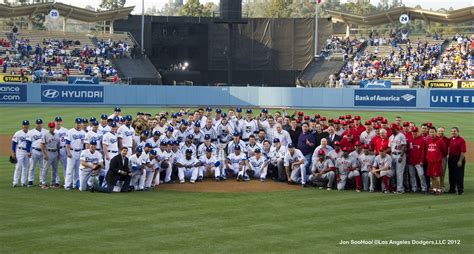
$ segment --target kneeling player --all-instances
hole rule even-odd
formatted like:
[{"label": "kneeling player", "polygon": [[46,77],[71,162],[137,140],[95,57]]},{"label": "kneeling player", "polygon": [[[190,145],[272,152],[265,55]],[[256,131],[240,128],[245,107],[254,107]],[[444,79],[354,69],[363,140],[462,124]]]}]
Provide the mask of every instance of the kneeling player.
[{"label": "kneeling player", "polygon": [[199,169],[198,178],[202,179],[205,176],[213,176],[216,182],[221,180],[220,161],[217,160],[216,156],[213,155],[213,148],[211,147],[207,147],[205,153],[200,157],[201,166]]},{"label": "kneeling player", "polygon": [[288,149],[285,156],[284,163],[288,183],[296,183],[301,182],[302,187],[305,187],[306,181],[306,170],[304,164],[304,156],[300,150],[295,148],[295,147],[292,143],[288,144]]},{"label": "kneeling player", "polygon": [[176,165],[178,168],[178,177],[181,185],[185,183],[185,178],[186,178],[190,179],[190,183],[194,184],[197,178],[198,174],[198,168],[201,164],[196,158],[192,156],[193,154],[193,150],[189,149],[185,150],[185,155],[178,159]]},{"label": "kneeling player", "polygon": [[327,158],[324,150],[319,150],[317,154],[319,159],[313,161],[312,164],[311,174],[308,179],[312,184],[317,186],[322,190],[326,184],[327,190],[331,190],[334,182],[335,176],[335,169],[334,165],[332,161],[328,156]]},{"label": "kneeling player", "polygon": [[389,178],[394,176],[394,172],[391,168],[392,162],[392,158],[386,154],[387,147],[382,147],[378,156],[375,157],[373,167],[369,174],[370,178],[370,192],[373,192],[375,187],[375,182],[377,178],[382,178],[382,191],[385,193],[391,193],[391,188],[389,184]]},{"label": "kneeling player", "polygon": [[83,150],[80,155],[80,164],[79,185],[80,183],[79,190],[82,191],[86,191],[88,187],[88,183],[91,178],[95,178],[90,182],[94,185],[98,185],[98,176],[103,165],[103,159],[102,154],[96,151],[97,141],[90,141],[89,149]]},{"label": "kneeling player", "polygon": [[268,165],[269,161],[265,160],[264,156],[262,156],[260,148],[256,148],[254,151],[254,156],[252,156],[249,160],[249,164],[248,162],[249,167],[248,172],[247,170],[248,175],[252,177],[259,178],[261,182],[264,182],[266,178]]},{"label": "kneeling player", "polygon": [[335,165],[338,170],[339,177],[339,181],[337,185],[337,189],[340,190],[344,190],[347,180],[350,179],[355,178],[356,186],[356,191],[360,193],[360,174],[357,168],[357,164],[355,160],[351,157],[349,157],[349,152],[350,152],[349,148],[345,147],[344,149],[343,147],[343,153],[342,157],[338,158],[336,161],[336,165]]},{"label": "kneeling player", "polygon": [[234,152],[228,155],[227,159],[225,162],[226,174],[230,174],[236,176],[237,176],[237,181],[243,180],[248,181],[249,177],[246,173],[246,163],[247,165],[246,159],[247,161],[245,154],[241,152],[241,146],[237,144],[234,148]]}]

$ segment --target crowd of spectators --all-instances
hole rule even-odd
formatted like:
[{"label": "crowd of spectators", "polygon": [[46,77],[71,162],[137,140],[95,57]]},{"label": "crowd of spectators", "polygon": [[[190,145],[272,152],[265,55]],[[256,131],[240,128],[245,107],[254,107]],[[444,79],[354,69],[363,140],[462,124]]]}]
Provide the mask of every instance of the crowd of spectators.
[{"label": "crowd of spectators", "polygon": [[38,42],[34,45],[27,39],[17,39],[9,41],[3,38],[0,42],[0,64],[3,73],[14,75],[31,75],[33,82],[46,82],[52,80],[65,80],[71,73],[71,69],[76,69],[80,75],[84,75],[98,77],[102,80],[110,79],[117,81],[117,71],[112,65],[110,59],[117,58],[129,57],[129,45],[124,41],[99,40],[95,46],[84,44],[82,46],[80,41],[76,41],[64,39],[44,39],[41,46]]},{"label": "crowd of spectators", "polygon": [[343,55],[343,59],[346,60],[350,57],[349,56],[361,49],[361,45],[364,43],[365,39],[361,37],[362,38],[356,39],[358,38],[352,38],[352,39],[349,37],[344,39],[336,36],[331,36],[326,40],[326,44],[325,48],[321,51],[321,55],[326,57],[330,55],[328,54],[335,53],[342,53]]}]

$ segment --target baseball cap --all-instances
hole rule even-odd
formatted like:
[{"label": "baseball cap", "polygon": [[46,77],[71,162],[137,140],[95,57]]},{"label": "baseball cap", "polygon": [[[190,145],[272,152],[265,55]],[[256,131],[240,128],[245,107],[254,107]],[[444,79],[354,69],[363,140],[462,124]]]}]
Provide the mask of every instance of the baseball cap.
[{"label": "baseball cap", "polygon": [[177,114],[175,113],[174,113],[170,116],[173,118],[177,118]]},{"label": "baseball cap", "polygon": [[206,152],[212,152],[213,151],[212,147],[207,147],[206,150]]},{"label": "baseball cap", "polygon": [[142,112],[137,112],[136,115],[139,116],[144,115],[144,113]]},{"label": "baseball cap", "polygon": [[238,146],[237,144],[234,148],[234,150],[239,150],[240,152],[241,148],[239,145]]},{"label": "baseball cap", "polygon": [[97,145],[97,141],[93,140],[92,140],[88,143],[91,145]]},{"label": "baseball cap", "polygon": [[75,121],[76,124],[80,124],[83,123],[83,119],[79,118],[76,118]]},{"label": "baseball cap", "polygon": [[346,118],[342,115],[340,116],[339,117],[340,120],[344,120]]},{"label": "baseball cap", "polygon": [[149,135],[149,131],[147,130],[143,130],[141,134],[142,135],[148,136]]},{"label": "baseball cap", "polygon": [[345,117],[345,119],[351,119],[353,117],[349,114],[348,113]]},{"label": "baseball cap", "polygon": [[42,119],[36,119],[35,123],[36,121],[36,124],[43,124],[43,123]]},{"label": "baseball cap", "polygon": [[93,126],[97,126],[100,124],[96,121],[93,121],[91,122]]},{"label": "baseball cap", "polygon": [[150,151],[150,153],[151,155],[156,156],[157,155],[157,151],[153,149]]},{"label": "baseball cap", "polygon": [[320,121],[326,121],[326,117],[322,117],[321,116]]},{"label": "baseball cap", "polygon": [[190,149],[186,149],[185,153],[188,154],[188,153],[192,153],[194,152]]},{"label": "baseball cap", "polygon": [[167,144],[167,142],[165,141],[161,141],[160,144],[160,146],[166,146]]},{"label": "baseball cap", "polygon": [[188,122],[184,119],[181,120],[181,125],[187,126],[188,124]]},{"label": "baseball cap", "polygon": [[49,122],[48,125],[49,128],[54,128],[55,127],[55,123],[53,122]]},{"label": "baseball cap", "polygon": [[114,110],[114,112],[121,112],[121,108],[119,107],[115,107]]},{"label": "baseball cap", "polygon": [[359,141],[355,141],[354,145],[356,146],[360,146],[360,142]]},{"label": "baseball cap", "polygon": [[91,122],[93,122],[97,120],[95,117],[92,117],[88,120]]},{"label": "baseball cap", "polygon": [[393,123],[392,125],[391,123],[391,129],[397,129],[398,131],[399,127],[397,124]]},{"label": "baseball cap", "polygon": [[216,113],[220,114],[222,111],[220,108],[217,108],[216,111]]},{"label": "baseball cap", "polygon": [[350,152],[351,149],[348,147],[343,147],[342,150],[344,152]]},{"label": "baseball cap", "polygon": [[168,132],[174,132],[174,128],[171,126],[170,125],[167,129]]},{"label": "baseball cap", "polygon": [[365,144],[361,147],[364,149],[369,149],[369,145],[367,144]]},{"label": "baseball cap", "polygon": [[174,141],[172,140],[170,140],[166,142],[166,145],[173,145]]},{"label": "baseball cap", "polygon": [[367,121],[366,120],[365,125],[371,125],[371,121]]},{"label": "baseball cap", "polygon": [[160,136],[161,134],[161,132],[159,131],[155,131],[153,134],[153,135]]},{"label": "baseball cap", "polygon": [[187,134],[187,139],[193,139],[194,137],[194,135],[193,134],[189,134],[188,136]]},{"label": "baseball cap", "polygon": [[136,153],[140,153],[143,152],[143,148],[140,146],[139,145],[136,149]]},{"label": "baseball cap", "polygon": [[433,125],[431,122],[428,122],[427,124],[426,122],[426,126],[431,128]]},{"label": "baseball cap", "polygon": [[102,114],[101,117],[102,120],[104,120],[108,119],[108,116],[106,114]]},{"label": "baseball cap", "polygon": [[227,116],[227,113],[222,113],[221,117],[224,118],[228,117]]},{"label": "baseball cap", "polygon": [[295,148],[295,147],[293,143],[289,143],[288,146],[288,148]]},{"label": "baseball cap", "polygon": [[117,122],[122,121],[121,117],[117,116],[116,115],[113,119],[113,121]]},{"label": "baseball cap", "polygon": [[374,127],[374,129],[380,129],[381,127],[381,125],[380,124],[376,124]]},{"label": "baseball cap", "polygon": [[304,116],[304,120],[307,121],[311,118],[308,116]]},{"label": "baseball cap", "polygon": [[334,122],[334,124],[340,124],[341,122],[339,119],[335,119]]},{"label": "baseball cap", "polygon": [[316,118],[312,118],[311,117],[310,122],[316,122]]},{"label": "baseball cap", "polygon": [[262,113],[268,113],[268,109],[267,108],[263,108],[262,111]]},{"label": "baseball cap", "polygon": [[408,122],[403,122],[403,127],[409,127],[410,125],[410,123]]},{"label": "baseball cap", "polygon": [[383,124],[387,124],[388,123],[387,119],[382,119],[381,122]]},{"label": "baseball cap", "polygon": [[321,150],[318,151],[318,156],[325,155],[325,151],[321,149]]},{"label": "baseball cap", "polygon": [[331,118],[331,119],[328,120],[328,123],[333,123],[338,119],[335,120]]},{"label": "baseball cap", "polygon": [[237,112],[242,112],[242,108],[238,107],[236,109]]},{"label": "baseball cap", "polygon": [[55,119],[56,122],[61,122],[62,120],[63,119],[59,116],[56,116]]},{"label": "baseball cap", "polygon": [[117,127],[117,125],[115,121],[111,121],[113,122],[110,122],[109,126],[112,127]]},{"label": "baseball cap", "polygon": [[194,126],[197,127],[201,127],[201,125],[199,121],[198,121],[196,122],[195,122]]},{"label": "baseball cap", "polygon": [[252,113],[252,109],[248,109],[247,108],[246,113]]},{"label": "baseball cap", "polygon": [[83,118],[82,121],[84,123],[89,123],[89,120],[87,118]]},{"label": "baseball cap", "polygon": [[333,145],[340,145],[340,142],[339,141],[335,141],[334,140]]},{"label": "baseball cap", "polygon": [[354,120],[361,120],[361,117],[359,115],[355,115],[357,116],[354,116]]},{"label": "baseball cap", "polygon": [[205,134],[204,139],[206,140],[210,140],[211,138],[209,134]]},{"label": "baseball cap", "polygon": [[174,146],[175,145],[179,145],[179,141],[176,140],[172,142]]},{"label": "baseball cap", "polygon": [[418,132],[419,131],[418,127],[414,126],[412,129],[412,132]]},{"label": "baseball cap", "polygon": [[124,118],[124,120],[128,121],[132,121],[132,116],[130,115],[126,115]]},{"label": "baseball cap", "polygon": [[209,112],[213,111],[212,110],[211,107],[206,107],[206,111]]},{"label": "baseball cap", "polygon": [[254,152],[257,153],[261,153],[261,149],[260,148],[256,148]]},{"label": "baseball cap", "polygon": [[236,130],[233,134],[234,137],[239,136],[240,136],[240,133],[237,131]]},{"label": "baseball cap", "polygon": [[273,141],[273,143],[279,143],[280,142],[279,138],[274,138]]},{"label": "baseball cap", "polygon": [[315,114],[314,118],[315,117],[317,119],[321,118],[320,114]]}]

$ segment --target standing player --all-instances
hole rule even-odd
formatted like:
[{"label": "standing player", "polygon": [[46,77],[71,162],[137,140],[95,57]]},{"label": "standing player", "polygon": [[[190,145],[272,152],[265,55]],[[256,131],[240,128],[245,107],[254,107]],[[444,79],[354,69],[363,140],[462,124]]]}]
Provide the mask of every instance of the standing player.
[{"label": "standing player", "polygon": [[328,156],[327,158],[324,150],[320,150],[317,154],[318,158],[312,162],[311,174],[309,177],[308,181],[322,189],[323,189],[325,184],[328,190],[332,190],[333,185],[335,177],[335,172],[334,174],[335,169],[334,165],[332,161]]},{"label": "standing player", "polygon": [[[62,118],[58,115],[55,119],[55,134],[57,134],[60,140],[59,160],[61,163],[63,171],[63,176],[65,176],[67,171],[67,163],[66,142],[66,137],[69,130],[62,126]],[[56,180],[55,181],[59,188],[60,182],[60,178],[58,173]]]},{"label": "standing player", "polygon": [[27,155],[26,148],[26,143],[27,135],[29,127],[29,120],[22,120],[22,129],[16,132],[12,138],[12,151],[11,156],[17,160],[14,173],[12,186],[17,187],[21,174],[21,182],[22,186],[26,186],[27,179],[28,161],[29,159]]},{"label": "standing player", "polygon": [[[103,157],[100,152],[96,151],[97,143],[96,141],[90,141],[89,145],[89,149],[83,150],[80,155],[80,184],[79,191],[85,191],[89,188],[88,183],[91,177],[95,179],[91,181],[93,185],[98,185],[98,176],[103,165]],[[92,186],[89,187],[93,188]]]},{"label": "standing player", "polygon": [[47,183],[48,171],[51,166],[52,170],[51,186],[59,187],[59,183],[55,181],[58,177],[58,172],[59,152],[60,142],[59,135],[55,131],[55,123],[53,122],[48,123],[49,132],[44,134],[41,143],[41,148],[43,156],[44,162],[44,166],[41,187],[46,190],[48,187]]},{"label": "standing player", "polygon": [[36,127],[28,132],[26,141],[27,145],[26,149],[28,154],[26,155],[30,158],[29,162],[28,183],[28,187],[32,187],[35,175],[34,171],[37,162],[39,162],[39,166],[40,168],[39,173],[39,177],[40,183],[45,181],[42,179],[43,173],[43,156],[41,150],[41,141],[44,135],[47,131],[41,127],[43,123],[42,119],[36,119]]},{"label": "standing player", "polygon": [[106,114],[102,114],[101,116],[101,120],[100,124],[98,128],[98,130],[102,135],[102,136],[109,132],[110,132],[111,129],[109,125],[107,120],[108,116]]},{"label": "standing player", "polygon": [[262,156],[260,148],[256,148],[254,151],[255,155],[249,158],[248,164],[249,168],[247,171],[248,175],[252,177],[259,178],[261,182],[264,182],[266,178],[268,165],[269,160],[265,160],[264,156]]},{"label": "standing player", "polygon": [[413,192],[418,192],[417,179],[417,175],[418,175],[421,187],[421,192],[426,192],[427,190],[426,177],[425,179],[423,166],[425,158],[425,153],[426,147],[425,140],[420,134],[419,136],[418,127],[413,127],[412,132],[413,138],[412,138],[408,148],[408,165],[410,180],[410,184]]},{"label": "standing player", "polygon": [[405,136],[400,132],[398,124],[391,124],[391,132],[392,134],[389,139],[389,143],[391,154],[393,166],[391,167],[395,170],[396,180],[396,187],[397,185],[396,193],[402,194],[405,192],[404,185],[404,178],[406,162],[406,157],[405,155],[407,142]]},{"label": "standing player", "polygon": [[433,194],[438,195],[442,193],[440,179],[442,172],[442,163],[443,155],[447,153],[446,151],[447,149],[445,144],[440,138],[436,136],[436,129],[433,127],[429,127],[429,137],[426,141],[426,153],[425,153],[427,165],[427,171],[426,175],[431,178],[432,190]]},{"label": "standing player", "polygon": [[117,129],[117,126],[115,122],[111,122],[110,124],[111,130],[103,136],[102,144],[105,157],[105,166],[101,179],[106,176],[109,169],[110,161],[111,159],[117,155],[118,155],[119,151],[118,144],[118,138],[116,133]]},{"label": "standing player", "polygon": [[246,114],[247,112],[247,116],[243,122],[242,129],[242,141],[245,141],[243,142],[248,143],[250,135],[254,134],[259,128],[258,127],[257,121],[253,118],[253,114],[251,109],[247,109]]},{"label": "standing player", "polygon": [[74,183],[78,189],[77,183],[79,179],[80,155],[82,151],[85,137],[85,133],[82,129],[83,122],[81,118],[75,118],[75,128],[68,131],[68,135],[66,137],[66,151],[68,159],[67,160],[67,167],[64,186],[65,190],[69,190],[74,187]]},{"label": "standing player", "polygon": [[97,121],[93,121],[92,123],[91,121],[92,126],[91,130],[86,133],[84,142],[86,146],[86,149],[89,149],[90,143],[92,141],[96,141],[97,145],[96,146],[96,152],[97,150],[100,154],[101,153],[102,147],[102,141],[103,135],[98,130],[99,124]]},{"label": "standing player", "polygon": [[131,126],[132,118],[129,114],[124,117],[125,124],[124,124],[118,128],[117,132],[118,142],[118,147],[120,151],[123,146],[128,148],[128,152],[127,156],[130,156],[133,152],[135,146],[133,138],[133,136],[135,132],[134,128]]},{"label": "standing player", "polygon": [[363,189],[365,191],[369,191],[369,184],[370,180],[369,173],[372,169],[372,167],[374,163],[375,156],[370,153],[369,146],[368,144],[365,144],[361,147],[363,148],[363,152],[358,156],[357,160],[359,161],[361,177]]},{"label": "standing player", "polygon": [[288,146],[288,149],[285,156],[284,163],[287,179],[288,183],[296,183],[300,182],[303,188],[305,187],[306,181],[306,170],[304,166],[304,156],[298,148],[297,150],[291,142]]},{"label": "standing player", "polygon": [[369,145],[372,139],[376,134],[372,127],[372,125],[371,121],[366,121],[365,124],[366,130],[361,133],[359,139],[361,144],[365,144]]}]

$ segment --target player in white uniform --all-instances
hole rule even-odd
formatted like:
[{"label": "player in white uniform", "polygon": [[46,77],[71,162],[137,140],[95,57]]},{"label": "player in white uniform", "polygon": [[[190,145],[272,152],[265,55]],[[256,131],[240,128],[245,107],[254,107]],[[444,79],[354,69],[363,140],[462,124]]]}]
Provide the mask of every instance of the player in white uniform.
[{"label": "player in white uniform", "polygon": [[389,139],[389,144],[391,152],[392,162],[392,168],[394,171],[396,177],[397,193],[405,193],[404,184],[404,178],[406,162],[406,156],[405,154],[407,146],[407,143],[405,135],[399,131],[399,126],[395,124],[392,124],[391,129],[392,134]]},{"label": "player in white uniform", "polygon": [[182,156],[183,155],[184,157],[186,150],[188,150],[188,149],[192,151],[192,154],[195,158],[197,155],[197,149],[195,145],[193,144],[193,140],[194,136],[192,134],[188,134],[188,135],[186,138],[185,142],[184,142],[180,144],[180,148],[179,150]]},{"label": "player in white uniform", "polygon": [[359,155],[358,160],[359,161],[361,177],[363,189],[365,191],[369,191],[369,186],[370,180],[369,173],[372,169],[374,162],[375,156],[371,154],[370,153],[368,144],[365,144],[362,146],[363,150],[362,154]]},{"label": "player in white uniform", "polygon": [[118,142],[118,148],[120,149],[124,146],[128,148],[128,152],[127,157],[128,157],[132,154],[135,147],[133,137],[135,133],[135,129],[131,126],[132,118],[129,114],[124,117],[125,124],[124,124],[118,128],[117,132]]},{"label": "player in white uniform", "polygon": [[240,147],[242,152],[245,153],[246,153],[246,149],[245,151],[246,146],[245,142],[244,142],[240,139],[240,135],[238,132],[234,132],[233,136],[233,140],[228,143],[226,147],[227,156],[233,153],[236,146],[238,146]]},{"label": "player in white uniform", "polygon": [[190,183],[194,184],[198,176],[199,167],[201,163],[193,156],[193,152],[191,149],[187,149],[184,154],[186,154],[177,160],[176,166],[178,167],[178,175],[180,183],[181,184],[185,183],[185,178],[189,178],[190,179]]},{"label": "player in white uniform", "polygon": [[26,147],[26,143],[27,135],[29,127],[29,120],[22,120],[22,129],[18,131],[13,135],[12,140],[12,151],[11,156],[17,160],[15,167],[12,186],[17,187],[21,174],[21,182],[22,186],[26,186],[27,181],[28,161],[29,159],[27,155]]},{"label": "player in white uniform", "polygon": [[213,122],[211,118],[207,118],[206,120],[206,124],[204,126],[201,130],[204,134],[205,135],[209,135],[212,143],[216,143],[217,141],[217,133],[213,125]]},{"label": "player in white uniform", "polygon": [[392,167],[392,160],[391,156],[387,155],[386,152],[388,148],[383,146],[380,150],[379,155],[375,157],[373,167],[369,174],[370,178],[370,192],[373,192],[375,187],[375,182],[377,178],[382,178],[382,191],[385,193],[390,193],[391,189],[389,183],[389,178],[394,176],[394,172],[391,167]]},{"label": "player in white uniform", "polygon": [[194,128],[190,129],[191,130],[187,133],[193,135],[193,142],[196,147],[197,147],[202,143],[204,142],[204,134],[201,130],[200,122],[199,121],[194,124]]},{"label": "player in white uniform", "polygon": [[103,135],[98,130],[99,124],[97,121],[93,121],[91,130],[86,133],[84,142],[86,145],[86,149],[88,149],[91,141],[96,141],[97,144],[96,149],[99,153],[102,153],[102,141]]},{"label": "player in white uniform", "polygon": [[[89,143],[89,148],[82,151],[80,155],[80,184],[79,191],[86,191],[90,187],[94,184],[94,188],[98,187],[99,183],[98,177],[103,166],[103,157],[100,152],[96,151],[97,142],[92,140]],[[93,184],[90,186],[88,186],[88,182],[91,182]]]},{"label": "player in white uniform", "polygon": [[169,127],[168,125],[167,130],[164,136],[161,141],[166,142],[166,143],[170,141],[173,142],[175,139],[174,133],[175,131],[174,127],[170,126]]},{"label": "player in white uniform", "polygon": [[36,119],[36,125],[35,129],[29,130],[26,141],[27,141],[27,147],[28,157],[30,157],[29,163],[28,180],[28,187],[32,187],[35,176],[35,171],[36,163],[39,163],[39,177],[40,183],[45,182],[42,178],[43,174],[43,155],[41,151],[41,141],[44,135],[47,131],[42,128],[43,121],[40,119]]},{"label": "player in white uniform", "polygon": [[306,184],[306,170],[304,164],[304,156],[300,150],[295,148],[294,144],[290,143],[288,145],[288,149],[285,155],[284,164],[288,183],[296,183],[300,182],[304,188]]},{"label": "player in white uniform", "polygon": [[334,146],[334,150],[329,151],[327,155],[332,159],[334,164],[335,164],[337,159],[342,157],[343,153],[342,149],[340,149],[340,143],[339,141],[335,141],[333,144]]},{"label": "player in white uniform", "polygon": [[189,130],[188,129],[188,123],[187,121],[183,119],[181,122],[181,124],[178,129],[174,132],[174,139],[178,141],[179,143],[184,142]]},{"label": "player in white uniform", "polygon": [[[117,129],[117,126],[115,122],[111,122],[110,124],[111,130],[103,136],[102,142],[103,150],[105,157],[105,165],[101,179],[102,181],[104,176],[106,176],[107,172],[109,169],[110,160],[117,155],[118,155],[119,151],[118,146],[118,138],[116,133]],[[103,181],[104,185],[107,181]]]},{"label": "player in white uniform", "polygon": [[197,151],[197,157],[199,158],[205,155],[207,149],[210,148],[213,150],[213,156],[217,156],[217,147],[212,143],[211,142],[211,136],[208,134],[207,133],[204,137],[204,143],[203,143],[198,147]]},{"label": "player in white uniform", "polygon": [[152,144],[153,148],[159,147],[160,144],[162,140],[162,136],[161,132],[157,131],[156,130],[153,134],[153,136],[147,139],[146,142]]},{"label": "player in white uniform", "polygon": [[59,152],[60,142],[59,135],[55,131],[55,123],[53,122],[48,123],[49,132],[44,134],[41,143],[41,148],[43,156],[44,162],[43,176],[42,177],[43,181],[41,184],[43,189],[50,188],[47,184],[47,180],[49,168],[51,167],[52,171],[51,186],[59,187],[59,183],[55,182],[58,177],[58,172]]},{"label": "player in white uniform", "polygon": [[359,140],[362,145],[365,144],[369,145],[372,139],[376,134],[375,130],[373,130],[372,125],[373,124],[369,121],[368,120],[365,124],[366,130],[360,134],[360,136]]},{"label": "player in white uniform", "polygon": [[78,187],[77,184],[79,180],[80,155],[83,149],[85,136],[85,133],[82,129],[83,122],[81,118],[75,118],[75,128],[69,130],[66,139],[66,151],[68,159],[67,160],[67,167],[64,186],[65,190],[69,190],[74,187]]},{"label": "player in white uniform", "polygon": [[287,151],[286,147],[282,146],[280,141],[278,138],[274,138],[276,139],[273,139],[273,144],[270,149],[269,155],[268,156],[270,160],[271,164],[270,163],[269,168],[272,172],[273,177],[277,179],[278,181],[283,182],[285,181],[286,176],[284,162],[285,156],[287,152]]},{"label": "player in white uniform", "polygon": [[139,191],[144,189],[143,183],[141,180],[145,172],[145,167],[146,161],[142,155],[143,151],[142,147],[137,147],[135,153],[130,156],[129,159],[129,167],[132,173],[130,185],[134,187],[134,190]]},{"label": "player in white uniform", "polygon": [[246,173],[246,169],[247,159],[245,155],[246,154],[241,151],[241,146],[237,145],[236,147],[235,145],[233,153],[232,153],[227,156],[227,160],[225,162],[225,169],[226,169],[223,173],[225,174],[224,179],[226,179],[226,174],[234,175],[237,177],[237,181],[243,180],[246,181],[250,180],[248,175]]},{"label": "player in white uniform", "polygon": [[[175,159],[176,155],[173,153],[172,148],[173,144],[178,141],[173,141],[172,143],[171,141],[166,143],[163,150],[159,149],[162,151],[157,155],[160,162],[158,174],[162,172],[165,172],[164,183],[171,183],[171,177],[173,166],[175,162],[176,158]],[[158,183],[160,182],[159,180]]]},{"label": "player in white uniform", "polygon": [[[61,163],[63,171],[63,176],[67,175],[66,174],[67,168],[67,163],[66,142],[66,137],[68,133],[69,130],[62,126],[62,118],[58,115],[55,119],[55,134],[57,134],[60,140],[59,160]],[[59,187],[60,185],[60,177],[58,173],[56,180],[57,186],[54,187]]]},{"label": "player in white uniform", "polygon": [[201,165],[199,169],[198,177],[202,178],[205,176],[213,176],[216,182],[221,180],[220,161],[218,161],[216,156],[215,155],[215,151],[212,147],[208,147],[205,152],[200,158]]},{"label": "player in white uniform", "polygon": [[110,132],[111,129],[109,125],[108,124],[108,120],[107,122],[108,116],[106,114],[102,114],[101,116],[101,120],[100,124],[98,128],[99,133],[103,134],[102,135],[102,136],[109,132]]},{"label": "player in white uniform", "polygon": [[357,168],[357,163],[355,158],[349,156],[350,148],[344,148],[343,152],[343,156],[337,159],[336,160],[335,166],[337,169],[339,177],[339,181],[337,184],[337,189],[340,190],[344,190],[347,180],[350,179],[355,178],[356,186],[356,191],[360,193],[360,174]]},{"label": "player in white uniform", "polygon": [[254,156],[255,152],[256,149],[260,149],[260,152],[263,148],[259,145],[258,145],[256,141],[255,134],[254,136],[253,134],[249,136],[249,141],[247,145],[246,146],[247,157],[249,158]]},{"label": "player in white uniform", "polygon": [[248,143],[250,135],[253,135],[259,129],[257,121],[254,119],[253,118],[253,114],[251,109],[247,109],[247,116],[244,121],[243,119],[242,128],[242,141],[245,141],[243,142]]},{"label": "player in white uniform", "polygon": [[160,178],[160,174],[155,174],[156,171],[159,170],[159,159],[157,156],[157,151],[155,150],[150,150],[145,156],[149,158],[144,158],[147,160],[145,166],[145,173],[142,177],[142,182],[144,182],[144,190],[149,190],[153,187],[159,185]]},{"label": "player in white uniform", "polygon": [[335,169],[334,165],[332,161],[329,157],[326,157],[326,152],[323,150],[319,150],[317,159],[313,160],[311,166],[311,174],[307,180],[321,189],[325,188],[324,187],[325,184],[328,190],[332,190],[335,178]]},{"label": "player in white uniform", "polygon": [[266,178],[269,161],[264,158],[261,153],[261,149],[257,147],[254,151],[254,156],[250,157],[248,161],[248,165],[249,167],[247,171],[248,175],[255,178],[260,179],[261,182],[264,182]]}]

